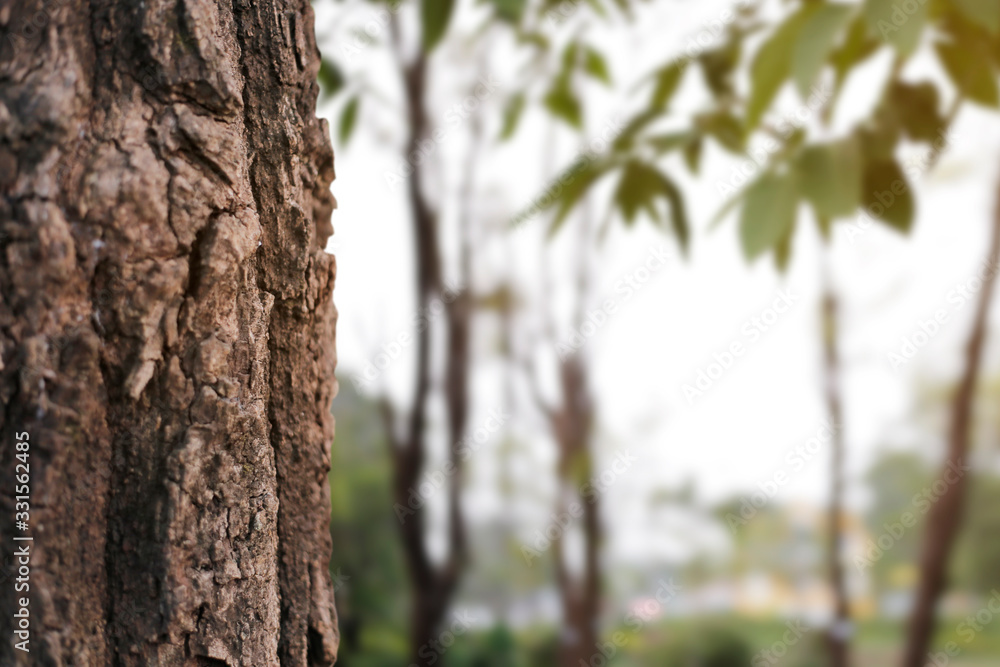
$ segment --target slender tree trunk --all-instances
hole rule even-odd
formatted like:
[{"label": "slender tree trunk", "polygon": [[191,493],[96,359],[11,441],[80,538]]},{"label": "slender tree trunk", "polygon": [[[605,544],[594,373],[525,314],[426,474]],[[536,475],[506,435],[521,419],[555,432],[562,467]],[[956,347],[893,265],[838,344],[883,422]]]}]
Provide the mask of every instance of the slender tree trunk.
[{"label": "slender tree trunk", "polygon": [[[169,0],[124,3],[107,0],[28,0],[0,3],[0,354],[0,486],[0,553],[8,565],[15,549],[30,548],[30,588],[0,587],[0,665],[132,665],[327,666],[335,659],[338,640],[328,564],[330,554],[328,474],[334,363],[333,258],[322,252],[331,229],[333,162],[326,125],[314,117],[319,62],[309,2]],[[15,493],[16,434],[27,434],[31,494]],[[21,596],[29,602],[29,654],[15,649],[9,639]],[[29,526],[15,526],[15,495],[30,495]]]},{"label": "slender tree trunk", "polygon": [[[564,630],[559,652],[559,667],[578,667],[589,664],[597,650],[601,587],[599,553],[602,537],[598,495],[589,495],[580,491],[593,475],[593,429],[595,410],[589,384],[589,366],[583,350],[562,360],[560,367],[560,383],[563,402],[559,410],[550,414],[559,449],[558,468],[560,496],[557,502],[557,512],[567,512],[575,502],[582,507],[583,567],[578,577],[569,572],[563,537],[554,541],[557,577],[562,601]],[[578,331],[583,324],[589,291],[590,266],[588,262],[592,230],[592,212],[589,203],[585,203],[579,231],[575,284],[577,301],[574,325]]]},{"label": "slender tree trunk", "polygon": [[[426,461],[426,412],[431,390],[433,367],[431,355],[432,326],[430,321],[423,321],[417,332],[417,367],[414,399],[404,437],[396,438],[395,419],[388,404],[384,402],[394,456],[394,490],[396,506],[409,509],[401,519],[401,536],[412,587],[410,634],[410,663],[423,667],[440,661],[441,647],[436,641],[466,562],[466,536],[460,509],[461,473],[460,441],[465,431],[468,408],[469,337],[471,322],[471,304],[464,284],[457,295],[445,294],[441,271],[438,218],[424,194],[424,166],[416,165],[407,185],[416,248],[418,312],[430,320],[435,308],[443,305],[448,341],[445,375],[445,398],[450,446],[448,456],[452,472],[448,477],[448,555],[444,563],[437,564],[432,561],[426,542],[426,516],[423,506],[413,506],[412,497],[417,492]],[[410,133],[407,142],[407,156],[415,154],[429,131],[425,105],[427,62],[422,51],[413,62],[402,69]],[[468,268],[468,248],[463,246],[462,272]]]},{"label": "slender tree trunk", "polygon": [[582,572],[576,577],[569,571],[563,533],[554,542],[556,575],[561,597],[564,629],[559,648],[559,667],[579,667],[581,659],[586,666],[597,650],[600,593],[599,552],[601,538],[598,497],[581,495],[580,489],[593,474],[593,458],[591,450],[593,408],[585,366],[575,355],[564,361],[561,367],[561,384],[564,400],[562,409],[554,413],[554,429],[559,449],[558,468],[560,490],[556,510],[558,516],[580,515],[580,511],[572,511],[573,504],[579,505],[581,512],[584,550]]},{"label": "slender tree trunk", "polygon": [[946,490],[932,506],[927,519],[927,530],[920,563],[920,577],[913,610],[910,618],[902,665],[906,667],[922,667],[926,663],[936,624],[936,606],[946,587],[947,566],[963,519],[965,497],[969,480],[966,467],[969,454],[975,392],[979,374],[1000,255],[1000,200],[998,198],[987,261],[988,273],[984,276],[972,330],[966,346],[964,368],[952,402],[947,454],[940,477],[946,484]]},{"label": "slender tree trunk", "polygon": [[841,386],[842,373],[839,352],[839,330],[838,301],[832,287],[828,281],[824,290],[822,305],[822,330],[824,353],[825,396],[829,418],[832,423],[831,480],[831,492],[828,521],[829,538],[827,555],[831,589],[834,597],[834,610],[833,621],[827,637],[828,641],[831,667],[846,667],[849,663],[850,611],[842,558],[844,520],[843,505],[844,469],[845,451]]}]

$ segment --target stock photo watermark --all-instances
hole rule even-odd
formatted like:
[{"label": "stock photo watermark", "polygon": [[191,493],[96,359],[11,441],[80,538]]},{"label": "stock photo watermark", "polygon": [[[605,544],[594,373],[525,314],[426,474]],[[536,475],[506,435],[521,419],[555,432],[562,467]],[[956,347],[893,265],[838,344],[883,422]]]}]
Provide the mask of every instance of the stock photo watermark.
[{"label": "stock photo watermark", "polygon": [[435,298],[410,321],[410,325],[380,347],[380,351],[371,358],[366,361],[360,373],[352,375],[351,380],[356,389],[371,387],[414,341],[415,334],[423,333],[431,323],[444,314],[446,305],[452,304],[464,288],[457,283],[445,286],[440,297]]},{"label": "stock photo watermark", "polygon": [[[468,632],[472,627],[473,623],[468,611],[454,613],[452,622],[448,629],[443,630],[437,637],[427,642],[418,649],[417,655],[429,664],[433,664],[440,660],[448,650],[454,645],[458,638]],[[415,663],[411,663],[408,667],[419,667]]]},{"label": "stock photo watermark", "polygon": [[[421,482],[414,487],[410,488],[406,507],[397,502],[392,506],[401,525],[410,516],[414,515],[432,496],[445,487],[449,479],[459,472],[459,468],[449,459],[441,469],[425,473]],[[466,461],[497,433],[510,420],[510,415],[501,408],[495,408],[490,411],[487,418],[482,425],[458,443],[457,454],[462,462]]]},{"label": "stock photo watermark", "polygon": [[918,352],[929,344],[937,335],[949,320],[951,315],[973,301],[986,282],[998,269],[997,265],[985,260],[977,272],[957,285],[946,294],[946,302],[952,306],[950,311],[944,308],[935,310],[932,316],[918,321],[916,331],[902,337],[899,347],[887,353],[887,359],[893,371],[898,371],[901,366],[908,364],[917,356]]},{"label": "stock photo watermark", "polygon": [[393,15],[397,13],[403,4],[402,0],[389,0],[385,7],[373,12],[370,19],[366,21],[361,29],[355,31],[351,41],[344,41],[340,46],[341,52],[349,62],[354,60],[366,49],[375,44],[377,40],[389,26]]},{"label": "stock photo watermark", "polygon": [[876,27],[883,39],[888,39],[891,34],[897,32],[919,11],[921,7],[927,4],[927,0],[903,0],[892,5],[892,12],[889,17],[888,21],[884,19],[879,19],[876,23]]},{"label": "stock photo watermark", "polygon": [[534,531],[534,540],[531,545],[522,544],[520,552],[529,566],[565,534],[575,519],[582,518],[586,504],[593,504],[623,475],[628,471],[637,460],[629,451],[617,451],[611,464],[602,472],[592,477],[580,487],[579,493],[583,500],[573,500],[563,513],[551,514],[549,522],[545,528]]},{"label": "stock photo watermark", "polygon": [[609,320],[611,316],[618,312],[619,306],[630,300],[650,280],[654,274],[666,265],[671,256],[662,246],[658,247],[650,246],[648,250],[648,257],[636,268],[625,273],[613,285],[615,296],[603,300],[598,307],[587,310],[585,321],[571,331],[567,338],[556,345],[556,351],[560,360],[563,360],[579,351]]},{"label": "stock photo watermark", "polygon": [[811,90],[806,102],[795,110],[783,116],[775,125],[773,129],[774,136],[764,136],[758,145],[747,151],[748,159],[744,159],[733,167],[727,180],[716,181],[716,189],[720,201],[725,202],[736,196],[740,188],[744,186],[766,166],[771,156],[783,147],[782,140],[786,139],[805,124],[812,116],[826,104],[833,92],[832,88],[822,85],[815,85]]},{"label": "stock photo watermark", "polygon": [[[972,642],[978,634],[984,631],[986,627],[991,624],[1000,611],[1000,591],[993,589],[990,598],[980,610],[974,615],[970,615],[957,625],[955,630],[965,645]],[[928,664],[937,667],[945,667],[950,664],[952,658],[957,658],[962,651],[962,647],[956,642],[950,641],[939,651],[928,653]]]},{"label": "stock photo watermark", "polygon": [[541,195],[535,198],[527,208],[510,220],[509,226],[513,228],[519,228],[528,220],[537,216],[540,212],[553,204],[564,188],[574,182],[599,155],[605,152],[613,140],[621,133],[623,126],[621,119],[616,117],[607,123],[599,136],[591,140],[584,151],[577,155],[570,167],[550,182]]},{"label": "stock photo watermark", "polygon": [[681,389],[690,407],[692,406],[726,374],[746,352],[749,346],[760,340],[763,334],[769,331],[782,315],[790,311],[797,301],[798,297],[792,294],[791,289],[779,290],[770,307],[763,309],[760,314],[747,320],[740,329],[743,339],[734,340],[726,349],[713,355],[713,360],[705,367],[698,370],[694,382],[684,384]]},{"label": "stock photo watermark", "polygon": [[967,472],[971,471],[971,467],[967,463],[960,469],[952,462],[947,467],[942,477],[913,496],[910,503],[915,511],[904,511],[897,522],[883,524],[884,531],[876,537],[868,540],[865,553],[855,557],[855,565],[859,572],[863,572],[875,564],[900,541],[909,529],[917,525],[919,517],[925,515],[938,500],[947,492],[948,488],[958,482]]},{"label": "stock photo watermark", "polygon": [[800,472],[831,442],[834,435],[840,428],[829,419],[824,419],[814,435],[788,452],[783,460],[787,467],[775,471],[770,477],[757,483],[757,491],[741,498],[738,516],[730,511],[726,516],[726,522],[733,534],[746,525],[757,515],[758,511],[767,505],[792,478],[791,475]]},{"label": "stock photo watermark", "polygon": [[658,587],[654,596],[643,601],[641,608],[632,610],[625,616],[624,623],[630,632],[616,631],[611,635],[608,641],[599,642],[594,646],[595,650],[586,662],[581,660],[579,667],[606,667],[617,654],[621,650],[627,646],[630,636],[639,633],[648,622],[656,618],[667,604],[683,591],[683,586],[675,583],[671,577],[668,581],[661,579],[657,582]]},{"label": "stock photo watermark", "polygon": [[405,159],[401,158],[394,170],[384,172],[384,177],[389,189],[394,192],[412,175],[417,167],[428,161],[451,136],[453,131],[472,116],[479,108],[481,104],[495,93],[501,83],[490,75],[479,79],[478,84],[472,93],[453,105],[444,115],[444,123],[436,128],[429,136],[418,141],[416,150],[412,151]]},{"label": "stock photo watermark", "polygon": [[[904,179],[895,179],[887,190],[875,191],[871,193],[871,203],[862,209],[852,223],[844,227],[844,233],[851,244],[855,244],[858,237],[864,235],[885,212],[897,203],[902,196],[910,192],[911,187]],[[954,129],[947,128],[938,132],[938,137],[932,144],[932,150],[921,157],[912,157],[903,162],[902,169],[907,178],[914,182],[934,164],[938,155],[946,150],[959,135]]]},{"label": "stock photo watermark", "polygon": [[778,664],[788,652],[790,648],[798,644],[801,640],[811,629],[798,620],[786,621],[786,629],[780,640],[774,642],[770,647],[763,649],[756,654],[751,661],[752,667],[765,667]]}]

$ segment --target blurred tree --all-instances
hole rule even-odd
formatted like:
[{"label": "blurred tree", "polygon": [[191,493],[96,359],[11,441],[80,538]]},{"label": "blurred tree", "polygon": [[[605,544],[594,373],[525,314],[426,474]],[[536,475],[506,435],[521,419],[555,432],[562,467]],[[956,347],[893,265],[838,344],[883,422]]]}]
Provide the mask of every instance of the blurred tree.
[{"label": "blurred tree", "polygon": [[[483,158],[485,132],[495,124],[502,139],[511,137],[525,108],[526,97],[551,57],[553,34],[574,25],[565,19],[593,12],[604,15],[611,6],[627,7],[625,0],[588,0],[585,6],[560,1],[490,0],[484,3],[459,3],[449,0],[366,2],[341,3],[374,10],[368,18],[388,29],[388,40],[377,45],[389,52],[402,90],[405,139],[402,154],[406,161],[405,188],[416,247],[417,286],[416,305],[419,313],[426,313],[441,300],[445,305],[442,329],[446,338],[444,359],[435,359],[430,345],[437,327],[432,321],[418,328],[416,337],[417,367],[411,404],[404,418],[387,398],[381,402],[393,458],[395,506],[401,510],[401,533],[413,591],[411,615],[411,662],[429,666],[438,656],[427,649],[436,634],[467,565],[468,543],[460,502],[465,456],[462,446],[470,403],[468,384],[471,365],[469,338],[478,297],[473,292],[473,238],[484,222],[471,205],[477,191],[476,168]],[[512,33],[516,44],[528,57],[519,88],[509,96],[503,109],[482,98],[467,127],[471,138],[462,168],[463,184],[455,193],[436,187],[435,163],[446,159],[440,150],[430,159],[423,148],[439,139],[430,117],[430,82],[436,68],[450,68],[463,79],[474,62],[473,80],[488,77],[489,49],[494,32]],[[426,416],[436,377],[444,377],[443,394],[447,427],[447,556],[437,563],[428,550],[425,507],[411,502],[426,467],[430,434]],[[351,72],[333,57],[326,58],[318,77],[328,93],[345,98],[339,125],[340,140],[346,143],[364,120],[358,111],[367,99],[384,99],[365,72]],[[573,122],[581,111],[570,90],[568,72],[544,97],[547,109]],[[447,267],[443,259],[447,255],[441,231],[443,211],[453,204],[459,213],[455,267]],[[581,63],[563,56],[564,69],[572,66],[600,79],[602,60],[594,48],[581,52]],[[461,12],[467,12],[475,26],[468,35],[452,28]],[[459,287],[455,295],[446,291],[444,279],[449,269]],[[434,54],[450,49],[461,52],[461,58],[434,58]],[[355,54],[348,47],[344,53],[351,60]],[[494,110],[497,123],[486,120]]]},{"label": "blurred tree", "polygon": [[[386,396],[380,401],[393,467],[393,493],[411,586],[410,639],[411,663],[429,666],[440,657],[430,649],[459,582],[467,560],[466,529],[461,515],[460,496],[464,458],[461,451],[469,407],[468,382],[470,367],[469,336],[472,319],[471,297],[469,291],[471,256],[468,219],[464,217],[460,226],[459,259],[455,280],[458,289],[446,289],[439,213],[446,202],[430,199],[430,155],[424,155],[424,144],[438,140],[428,115],[429,65],[432,54],[449,32],[456,2],[428,0],[406,4],[393,0],[389,2],[358,2],[353,5],[373,10],[370,18],[388,32],[388,41],[380,45],[390,52],[403,93],[405,144],[402,152],[408,168],[396,180],[404,180],[416,249],[416,307],[423,317],[416,330],[417,367],[411,407],[404,418]],[[447,554],[444,562],[437,564],[428,549],[425,504],[414,500],[425,470],[429,434],[426,416],[434,376],[443,376],[449,450],[447,456]],[[340,121],[340,139],[345,145],[358,124],[358,112],[364,92],[377,98],[379,93],[360,72],[352,82],[333,58],[325,60],[319,76],[329,94],[350,94]],[[444,359],[432,358],[431,341],[436,327],[433,307],[443,307],[443,329],[448,340]]]},{"label": "blurred tree", "polygon": [[[560,328],[555,307],[545,295],[537,302],[543,324],[541,339],[532,343],[557,354],[555,365],[559,397],[553,402],[546,398],[540,379],[542,374],[534,365],[535,348],[519,361],[532,388],[531,394],[557,445],[555,516],[580,517],[582,552],[577,559],[570,551],[572,527],[566,525],[552,541],[554,566],[561,599],[563,629],[559,642],[558,665],[572,667],[589,663],[597,650],[602,599],[601,550],[604,535],[601,520],[601,494],[594,492],[595,460],[594,446],[597,408],[590,383],[593,359],[586,351],[573,349],[556,339],[560,331],[580,332],[588,322],[587,314],[594,301],[590,278],[594,271],[593,255],[601,231],[594,228],[591,207],[585,205],[578,221],[571,280],[572,313],[567,326]],[[557,121],[584,137],[588,134],[586,85],[609,86],[613,77],[601,51],[587,39],[587,24],[582,22],[554,53],[558,57],[547,70],[549,79],[535,98],[521,95],[513,99],[518,113],[537,105]],[[621,179],[615,201],[628,221],[633,221],[641,208],[655,214],[657,201],[664,198],[672,209],[672,226],[683,247],[689,231],[678,188],[663,174],[649,168],[647,164],[636,162],[627,166]],[[549,191],[543,197],[569,197],[568,204],[559,208],[549,234],[558,230],[570,217],[573,202],[605,173],[604,156],[588,150],[577,155],[572,165],[552,179]],[[554,291],[544,249],[540,267],[547,283],[541,290],[546,296]],[[631,3],[619,2],[619,6],[628,16]],[[505,129],[505,136],[514,134],[516,123]],[[554,143],[554,127],[549,138]]]},{"label": "blurred tree", "polygon": [[[996,72],[1000,64],[1000,8],[997,3],[950,0],[898,5],[886,0],[866,0],[859,4],[806,0],[790,3],[777,22],[762,18],[756,5],[742,5],[730,18],[721,45],[667,62],[651,76],[654,88],[649,104],[627,124],[612,152],[557,198],[554,228],[605,173],[621,172],[619,193],[632,189],[633,197],[616,196],[612,205],[622,207],[627,223],[639,207],[654,215],[656,197],[663,193],[667,176],[640,178],[636,173],[657,173],[651,166],[636,172],[636,162],[679,152],[692,173],[698,169],[704,139],[711,137],[725,150],[749,159],[756,175],[747,187],[733,195],[717,219],[740,207],[739,238],[748,261],[771,251],[780,270],[788,265],[799,204],[808,201],[823,238],[830,239],[833,221],[863,210],[866,222],[876,219],[901,232],[909,232],[916,211],[910,178],[931,167],[948,144],[944,132],[965,100],[995,108],[998,103]],[[816,106],[823,118],[830,118],[844,83],[852,71],[884,46],[894,51],[894,62],[873,112],[836,140],[809,141],[806,125],[779,116],[771,123],[781,90],[791,81],[811,109],[817,82],[833,80],[832,90]],[[933,610],[943,588],[946,563],[953,544],[965,493],[964,477],[933,507],[921,572],[921,585],[910,627],[904,667],[920,667],[933,631]],[[968,430],[995,270],[984,279],[961,381],[953,403],[947,465],[963,464],[968,448]],[[847,664],[847,611],[839,539],[842,439],[840,435],[832,472],[830,558],[832,586],[837,594],[837,622],[830,628],[829,639],[834,667]],[[668,103],[691,66],[700,68],[712,100],[708,109],[693,116],[689,130],[668,133],[656,132],[657,122],[666,117]],[[930,80],[910,81],[903,74],[926,34],[934,34],[933,51],[957,92],[947,112],[942,113],[940,88]],[[833,417],[840,413],[837,383],[835,299],[829,293],[824,300],[824,337],[827,362],[827,401]],[[922,166],[904,170],[895,154],[903,141],[933,144]],[[750,58],[746,56],[746,37],[763,29],[766,37]],[[1000,235],[1000,211],[987,258],[995,266]],[[750,91],[740,93],[737,74],[746,75]],[[847,233],[861,233],[857,223]],[[749,146],[765,149],[748,154]],[[621,206],[631,201],[642,206]]]}]

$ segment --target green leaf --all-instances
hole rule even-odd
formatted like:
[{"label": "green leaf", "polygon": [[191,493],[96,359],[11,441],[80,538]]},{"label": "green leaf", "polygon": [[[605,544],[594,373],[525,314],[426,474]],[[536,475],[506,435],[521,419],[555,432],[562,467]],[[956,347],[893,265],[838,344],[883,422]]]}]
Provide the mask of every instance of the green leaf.
[{"label": "green leaf", "polygon": [[695,120],[697,127],[714,138],[725,148],[733,153],[740,154],[744,153],[746,142],[746,131],[741,122],[730,113],[725,111],[720,111],[712,113],[699,115]]},{"label": "green leaf", "polygon": [[862,154],[856,138],[852,137],[837,142],[808,146],[801,153],[796,163],[802,193],[811,204],[818,216],[832,219],[851,215],[857,208],[861,201],[862,173]]},{"label": "green leaf", "polygon": [[523,15],[527,4],[527,0],[486,0],[493,6],[497,16],[500,20],[513,24],[519,24]]},{"label": "green leaf", "polygon": [[832,227],[832,221],[828,218],[824,216],[817,216],[816,220],[821,236],[825,241],[829,241],[831,237]]},{"label": "green leaf", "polygon": [[894,156],[901,137],[901,126],[897,115],[876,114],[875,122],[867,127],[859,128],[856,132],[866,160],[890,160]]},{"label": "green leaf", "polygon": [[793,222],[785,234],[777,243],[774,248],[774,259],[777,270],[781,273],[785,273],[788,267],[791,257],[792,242],[794,234],[795,224],[794,219]]},{"label": "green leaf", "polygon": [[761,118],[774,99],[781,87],[789,77],[792,57],[803,25],[818,7],[817,3],[808,3],[788,18],[764,43],[755,55],[751,68],[751,91],[746,110],[746,123],[748,131],[756,128]]},{"label": "green leaf", "polygon": [[731,93],[733,89],[732,80],[734,71],[739,62],[741,51],[741,38],[738,34],[733,36],[725,44],[718,48],[706,51],[698,56],[697,60],[701,67],[707,86],[716,97],[722,97]]},{"label": "green leaf", "polygon": [[951,43],[939,42],[936,46],[938,56],[949,76],[961,92],[971,100],[987,106],[996,107],[998,103],[998,90],[995,75],[990,67],[986,66],[990,54],[981,52],[974,43]]},{"label": "green leaf", "polygon": [[867,24],[864,16],[860,14],[854,17],[849,26],[844,41],[831,53],[830,60],[836,73],[836,78],[838,85],[842,84],[850,70],[875,53],[880,46],[880,42],[872,38],[869,33]]},{"label": "green leaf", "polygon": [[341,143],[346,146],[355,128],[360,99],[358,96],[354,96],[348,101],[340,118],[338,135]]},{"label": "green leaf", "polygon": [[655,221],[659,222],[660,216],[657,205],[659,199],[664,198],[671,211],[672,227],[682,247],[686,249],[689,236],[689,226],[682,196],[678,187],[667,176],[648,164],[634,160],[626,164],[614,197],[614,203],[621,211],[627,225],[631,225],[639,213],[644,211]]},{"label": "green leaf", "polygon": [[902,127],[910,138],[916,141],[930,142],[936,140],[946,121],[939,111],[939,95],[937,87],[931,82],[912,84],[897,81],[892,84],[888,93],[888,98]]},{"label": "green leaf", "polygon": [[868,213],[900,232],[907,233],[911,229],[915,213],[915,204],[911,187],[897,161],[893,159],[871,160],[865,166],[863,189],[863,205]]},{"label": "green leaf", "polygon": [[835,74],[834,84],[830,99],[826,103],[824,114],[824,120],[828,122],[836,105],[843,86],[852,69],[864,61],[879,49],[882,43],[869,35],[867,23],[864,14],[858,13],[852,20],[843,41],[830,56],[830,61],[833,66]]},{"label": "green leaf", "polygon": [[563,51],[561,59],[562,69],[562,76],[567,76],[570,71],[576,67],[577,63],[577,56],[579,52],[579,44],[574,41],[567,44]]},{"label": "green leaf", "polygon": [[[598,16],[605,17],[608,15],[602,3],[598,0],[586,0]],[[557,2],[553,4],[561,4]]]},{"label": "green leaf", "polygon": [[651,108],[663,111],[667,109],[670,101],[678,88],[686,68],[685,63],[673,62],[654,72],[655,85],[650,104]]},{"label": "green leaf", "polygon": [[585,51],[584,60],[584,71],[589,75],[607,85],[611,85],[612,81],[608,67],[604,56],[593,48],[587,47]]},{"label": "green leaf", "polygon": [[517,42],[520,44],[530,44],[545,52],[549,50],[551,46],[551,42],[547,36],[540,32],[534,31],[529,31],[527,32],[518,32],[517,37]]},{"label": "green leaf", "polygon": [[804,23],[795,48],[792,76],[801,96],[806,99],[810,94],[810,90],[816,81],[833,48],[834,40],[850,19],[853,11],[853,6],[841,4],[824,4],[809,17]]},{"label": "green leaf", "polygon": [[1000,31],[1000,4],[995,0],[954,0],[958,7],[969,20],[994,34]]},{"label": "green leaf", "polygon": [[779,174],[770,171],[748,187],[746,194],[740,222],[740,238],[744,254],[748,260],[753,260],[765,251],[774,247],[782,240],[795,223],[798,199],[798,186],[793,173]]},{"label": "green leaf", "polygon": [[707,226],[708,231],[714,231],[728,216],[746,197],[747,189],[742,189],[725,202],[722,206],[711,219]]},{"label": "green leaf", "polygon": [[321,93],[324,98],[328,98],[334,95],[343,88],[346,82],[343,72],[334,61],[327,59],[322,59],[320,68],[317,77],[321,87]]},{"label": "green leaf", "polygon": [[612,149],[616,151],[626,151],[632,148],[635,138],[650,124],[662,116],[661,112],[657,110],[646,110],[628,122],[623,129],[615,139],[612,145]]},{"label": "green leaf", "polygon": [[680,132],[670,133],[649,137],[644,142],[653,149],[659,156],[676,149],[685,147],[692,139],[692,133],[685,131]]},{"label": "green leaf", "polygon": [[690,227],[682,194],[674,182],[662,174],[663,181],[662,186],[664,195],[671,210],[671,227],[681,247],[682,251],[686,253],[689,247]]},{"label": "green leaf", "polygon": [[423,48],[425,53],[431,53],[445,35],[454,9],[455,0],[421,0],[420,8]]},{"label": "green leaf", "polygon": [[618,187],[614,196],[614,203],[621,211],[627,225],[631,225],[640,211],[645,210],[653,220],[659,220],[659,215],[655,206],[655,200],[659,190],[659,173],[653,168],[643,163],[636,161],[630,161],[626,165],[621,176]]},{"label": "green leaf", "polygon": [[539,199],[544,202],[548,197],[551,201],[542,208],[548,208],[558,203],[555,215],[548,231],[549,237],[555,235],[572,210],[593,184],[609,171],[612,165],[605,161],[595,160],[585,157],[580,157],[566,169],[550,184],[547,192]]},{"label": "green leaf", "polygon": [[683,149],[683,153],[685,161],[690,171],[696,175],[699,171],[702,152],[704,142],[701,135],[697,135],[686,143]]},{"label": "green leaf", "polygon": [[928,15],[929,2],[916,0],[912,2],[903,2],[899,0],[866,0],[864,10],[870,33],[891,45],[903,56],[910,55],[918,46]]},{"label": "green leaf", "polygon": [[576,129],[582,129],[582,109],[579,100],[573,92],[569,83],[568,77],[563,76],[558,78],[543,100],[544,105],[555,117],[560,119]]},{"label": "green leaf", "polygon": [[512,137],[516,130],[525,107],[526,103],[526,99],[524,93],[522,92],[509,99],[505,107],[503,114],[503,124],[499,139],[504,141]]}]

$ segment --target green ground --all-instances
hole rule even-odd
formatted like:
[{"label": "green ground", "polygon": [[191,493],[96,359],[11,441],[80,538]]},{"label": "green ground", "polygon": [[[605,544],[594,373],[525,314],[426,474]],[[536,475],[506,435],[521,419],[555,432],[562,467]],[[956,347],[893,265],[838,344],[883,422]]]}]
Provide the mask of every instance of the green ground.
[{"label": "green ground", "polygon": [[[621,643],[606,664],[595,649],[594,667],[742,667],[764,665],[787,667],[824,667],[822,638],[818,629],[807,632],[778,658],[769,663],[761,652],[781,640],[787,629],[784,621],[722,616],[721,617],[653,622],[639,629],[623,626],[617,630]],[[512,634],[500,628],[487,632],[473,632],[461,637],[442,656],[443,667],[551,667],[554,663],[554,634],[546,630]],[[896,622],[873,621],[859,624],[853,648],[855,667],[891,667],[897,663],[903,627]],[[961,647],[961,653],[947,663],[947,667],[995,667],[1000,664],[1000,619],[988,625],[968,643],[955,631],[962,619],[944,620],[936,645],[939,649],[951,640]],[[371,628],[362,639],[363,651],[355,655],[344,655],[337,667],[405,667],[406,640],[402,633],[381,631]],[[612,630],[602,641],[607,642],[615,636]]]}]

